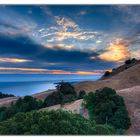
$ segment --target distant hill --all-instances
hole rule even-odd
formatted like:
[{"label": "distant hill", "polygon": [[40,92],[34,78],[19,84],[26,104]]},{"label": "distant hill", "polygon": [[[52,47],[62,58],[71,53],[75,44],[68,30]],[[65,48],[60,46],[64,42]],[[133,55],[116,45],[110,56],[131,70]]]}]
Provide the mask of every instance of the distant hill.
[{"label": "distant hill", "polygon": [[113,68],[111,72],[107,71],[105,72],[101,79],[102,80],[107,79],[113,76],[118,74],[119,73],[125,71],[125,70],[130,68],[131,67],[136,66],[134,65],[140,64],[140,60],[138,60],[134,58],[133,59],[129,59],[124,62],[124,64],[116,68]]},{"label": "distant hill", "polygon": [[93,91],[100,88],[104,87],[108,87],[118,90],[126,88],[131,88],[129,87],[140,85],[140,62],[138,59],[137,61],[130,64],[125,64],[115,69],[114,72],[113,72],[109,75],[104,77],[104,75],[101,79],[97,81],[87,81],[81,82],[77,84],[76,85],[75,87],[77,91],[83,90],[88,91]]}]

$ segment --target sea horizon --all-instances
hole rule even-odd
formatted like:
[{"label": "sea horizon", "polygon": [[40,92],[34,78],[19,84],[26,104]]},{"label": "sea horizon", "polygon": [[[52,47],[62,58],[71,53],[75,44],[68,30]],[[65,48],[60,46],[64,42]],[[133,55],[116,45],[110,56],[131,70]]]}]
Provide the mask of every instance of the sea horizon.
[{"label": "sea horizon", "polygon": [[55,89],[56,85],[56,83],[63,81],[65,82],[69,82],[73,84],[78,83],[76,82],[87,81],[95,81],[99,79],[100,77],[100,75],[97,76],[93,75],[87,75],[69,74],[0,74],[0,92],[10,94],[12,94],[16,96],[20,96],[31,95],[45,91]]}]

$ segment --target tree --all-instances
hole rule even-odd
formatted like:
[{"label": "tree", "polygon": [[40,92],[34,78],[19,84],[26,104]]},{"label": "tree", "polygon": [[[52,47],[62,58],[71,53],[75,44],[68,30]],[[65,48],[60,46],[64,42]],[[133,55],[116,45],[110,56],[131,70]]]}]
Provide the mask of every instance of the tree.
[{"label": "tree", "polygon": [[85,118],[78,114],[74,114],[71,112],[59,110],[53,111],[55,110],[51,111],[34,111],[26,113],[19,113],[17,114],[12,118],[6,121],[0,122],[0,134],[3,135],[24,135],[50,135],[98,135],[96,134],[105,135],[111,135],[116,134],[115,130],[113,127],[106,125],[96,125],[96,123],[94,121],[85,119]]},{"label": "tree", "polygon": [[78,99],[83,99],[83,98],[86,94],[87,93],[83,90],[82,90],[79,92]]},{"label": "tree", "polygon": [[128,115],[128,113],[124,107],[121,108],[117,110],[119,111],[116,111],[111,121],[111,124],[117,128],[119,129],[120,128],[124,129],[128,129],[131,124],[130,119]]},{"label": "tree", "polygon": [[54,105],[62,103],[63,98],[63,94],[56,91],[57,92],[54,92],[46,97],[43,103],[43,107],[53,106]]},{"label": "tree", "polygon": [[14,95],[10,94],[5,94],[1,92],[0,93],[0,99],[3,98],[10,97],[14,97]]},{"label": "tree", "polygon": [[76,92],[74,88],[70,83],[66,82],[63,82],[63,81],[57,84],[59,85],[55,86],[57,87],[57,91],[64,94],[64,95],[71,94],[75,95],[76,97]]},{"label": "tree", "polygon": [[131,59],[129,59],[125,61],[126,66],[127,64],[131,64],[132,63]]},{"label": "tree", "polygon": [[62,105],[68,102],[69,102],[73,101],[77,99],[77,94],[74,88],[70,83],[66,82],[61,82],[59,83],[58,83],[57,87],[57,91],[54,92],[46,97],[45,101],[44,99],[43,107],[46,107],[58,104],[61,104]]},{"label": "tree", "polygon": [[129,119],[128,113],[125,106],[124,101],[122,97],[116,94],[116,91],[110,88],[106,87],[105,88],[98,90],[97,89],[95,93],[92,92],[85,96],[84,99],[84,104],[87,109],[88,109],[90,117],[95,120],[97,124],[108,124],[113,126],[118,129],[128,129],[131,124],[130,121],[130,117]]},{"label": "tree", "polygon": [[42,107],[42,103],[43,102],[39,101],[31,96],[25,96],[23,99],[21,98],[18,99],[15,104],[13,104],[9,107],[5,108],[1,107],[0,110],[0,121],[6,120],[7,119],[15,115],[16,113],[21,112],[29,112],[29,111],[38,109]]},{"label": "tree", "polygon": [[112,73],[108,71],[107,71],[104,73],[104,77],[108,76]]},{"label": "tree", "polygon": [[126,65],[129,64],[133,63],[137,61],[137,59],[133,58],[126,60],[125,63]]}]

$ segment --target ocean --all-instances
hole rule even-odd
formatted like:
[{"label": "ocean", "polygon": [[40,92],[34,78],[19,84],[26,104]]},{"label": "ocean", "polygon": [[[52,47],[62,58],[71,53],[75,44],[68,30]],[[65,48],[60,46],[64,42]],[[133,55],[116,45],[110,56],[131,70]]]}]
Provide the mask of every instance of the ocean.
[{"label": "ocean", "polygon": [[0,92],[4,93],[13,94],[16,96],[21,96],[30,95],[41,92],[51,89],[55,89],[56,83],[61,82],[62,80],[65,82],[71,82],[72,84],[77,82],[89,80],[87,81],[94,81],[100,78],[100,76],[90,75],[83,75],[67,74],[69,75],[63,74],[65,75],[61,74],[62,75],[58,74],[59,75],[55,74],[0,74]]}]

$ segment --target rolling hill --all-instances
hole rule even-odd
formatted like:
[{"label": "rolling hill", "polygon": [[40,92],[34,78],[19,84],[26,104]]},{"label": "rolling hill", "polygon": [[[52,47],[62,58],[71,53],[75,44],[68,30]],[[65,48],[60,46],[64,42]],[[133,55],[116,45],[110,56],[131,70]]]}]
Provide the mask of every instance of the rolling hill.
[{"label": "rolling hill", "polygon": [[133,66],[120,72],[115,75],[110,77],[111,78],[107,78],[103,80],[102,79],[97,81],[87,81],[81,82],[77,84],[76,85],[75,87],[77,91],[84,90],[88,92],[91,91],[93,91],[100,88],[104,87],[108,87],[112,88],[116,90],[122,90],[120,89],[130,88],[134,86],[140,85],[140,64],[137,64]]}]

